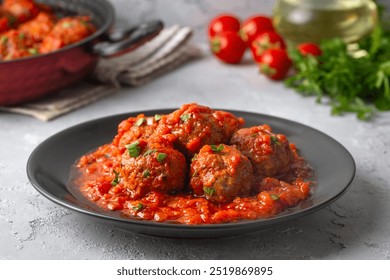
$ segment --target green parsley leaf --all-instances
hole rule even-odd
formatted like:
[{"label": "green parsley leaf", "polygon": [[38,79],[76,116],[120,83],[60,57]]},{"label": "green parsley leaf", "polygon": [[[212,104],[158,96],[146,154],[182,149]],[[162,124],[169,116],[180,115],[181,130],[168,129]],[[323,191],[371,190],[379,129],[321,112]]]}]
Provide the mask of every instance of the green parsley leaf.
[{"label": "green parsley leaf", "polygon": [[120,181],[119,172],[118,172],[115,170],[113,170],[114,174],[115,174],[115,178],[112,180],[111,185],[114,186],[115,186],[120,183]]},{"label": "green parsley leaf", "polygon": [[269,138],[271,138],[271,143],[277,145],[281,144],[280,143],[280,142],[276,136],[273,135]]},{"label": "green parsley leaf", "polygon": [[27,50],[30,54],[34,55],[38,54],[38,50],[35,48],[28,48]]},{"label": "green parsley leaf", "polygon": [[141,118],[137,120],[135,124],[135,126],[139,126],[138,127],[142,125],[145,121],[145,118]]},{"label": "green parsley leaf", "polygon": [[162,117],[160,114],[155,114],[154,119],[156,122],[160,120]]},{"label": "green parsley leaf", "polygon": [[159,153],[157,156],[157,160],[159,163],[163,163],[162,162],[167,156],[167,154],[163,153]]},{"label": "green parsley leaf", "polygon": [[142,155],[145,156],[152,154],[153,153],[157,151],[154,149],[149,149]]},{"label": "green parsley leaf", "polygon": [[190,118],[190,114],[184,114],[182,115],[181,115],[180,119],[184,122],[188,121]]},{"label": "green parsley leaf", "polygon": [[272,194],[270,195],[273,200],[278,200],[280,197],[279,196],[275,194]]},{"label": "green parsley leaf", "polygon": [[348,112],[356,114],[357,118],[363,120],[368,120],[372,118],[377,111],[390,110],[390,29],[381,18],[371,34],[359,41],[354,49],[349,45],[347,46],[341,39],[337,38],[324,40],[320,45],[322,51],[322,55],[318,57],[308,56],[304,56],[297,50],[290,50],[289,55],[293,62],[296,73],[289,78],[285,80],[285,84],[305,96],[316,96],[317,102],[321,103],[330,104],[332,115],[341,115]]},{"label": "green parsley leaf", "polygon": [[213,196],[216,192],[216,190],[212,187],[203,187],[204,193],[210,196]]},{"label": "green parsley leaf", "polygon": [[144,207],[142,203],[138,203],[137,205],[132,207],[133,210],[138,211],[142,210],[143,208]]},{"label": "green parsley leaf", "polygon": [[195,153],[191,160],[191,162],[194,162],[196,159],[198,155],[199,154]]},{"label": "green parsley leaf", "polygon": [[148,178],[150,175],[150,171],[151,170],[147,169],[143,172],[143,177],[146,178]]},{"label": "green parsley leaf", "polygon": [[0,44],[4,44],[7,43],[8,39],[8,37],[6,36],[1,36],[0,39]]},{"label": "green parsley leaf", "polygon": [[224,149],[224,145],[222,144],[221,143],[218,147],[215,145],[210,145],[211,148],[213,152],[217,152],[217,153],[222,151]]},{"label": "green parsley leaf", "polygon": [[134,157],[138,157],[140,153],[139,141],[136,141],[132,143],[125,146],[128,151],[130,156]]},{"label": "green parsley leaf", "polygon": [[69,28],[73,26],[73,24],[69,22],[63,22],[62,25],[63,28]]}]

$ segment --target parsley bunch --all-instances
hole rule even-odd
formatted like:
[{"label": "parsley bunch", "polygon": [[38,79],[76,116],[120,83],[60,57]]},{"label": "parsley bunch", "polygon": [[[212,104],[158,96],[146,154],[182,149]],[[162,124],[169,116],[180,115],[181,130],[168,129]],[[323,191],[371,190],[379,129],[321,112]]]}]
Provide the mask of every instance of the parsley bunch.
[{"label": "parsley bunch", "polygon": [[346,44],[339,38],[324,40],[320,45],[323,54],[317,58],[310,55],[304,56],[297,50],[290,50],[289,55],[293,62],[296,69],[296,73],[285,81],[286,85],[305,95],[313,95],[317,96],[317,102],[321,102],[328,101],[332,109],[332,114],[336,115],[340,115],[346,112],[351,112],[355,113],[359,119],[366,120],[370,119],[376,110],[390,110],[390,30],[385,28],[383,24],[378,24],[370,35],[365,38],[358,43],[358,50],[354,52],[349,51]]}]

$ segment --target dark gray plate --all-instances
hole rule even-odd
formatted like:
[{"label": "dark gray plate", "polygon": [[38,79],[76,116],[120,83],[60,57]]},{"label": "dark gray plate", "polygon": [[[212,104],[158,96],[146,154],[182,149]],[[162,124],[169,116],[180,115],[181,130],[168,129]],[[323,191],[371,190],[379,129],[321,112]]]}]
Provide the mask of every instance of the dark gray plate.
[{"label": "dark gray plate", "polygon": [[123,218],[114,213],[100,210],[93,207],[68,190],[67,185],[70,169],[76,160],[84,154],[103,144],[110,142],[116,133],[119,122],[131,116],[135,116],[141,113],[152,116],[156,114],[166,114],[171,112],[175,109],[165,109],[117,115],[94,120],[74,126],[54,135],[43,142],[32,152],[27,164],[27,175],[32,185],[44,196],[57,204],[122,229],[134,232],[152,235],[185,238],[203,238],[229,236],[268,228],[292,219],[304,216],[318,210],[336,200],[348,189],[355,175],[355,163],[350,153],[339,143],[324,133],[304,125],[292,121],[271,116],[239,111],[229,111],[232,113],[245,119],[247,127],[265,123],[269,124],[275,132],[285,134],[291,142],[296,144],[301,154],[315,170],[318,184],[314,189],[313,196],[296,207],[288,210],[272,218],[253,220],[246,220],[234,223],[210,225],[186,225],[166,223],[161,223]]}]

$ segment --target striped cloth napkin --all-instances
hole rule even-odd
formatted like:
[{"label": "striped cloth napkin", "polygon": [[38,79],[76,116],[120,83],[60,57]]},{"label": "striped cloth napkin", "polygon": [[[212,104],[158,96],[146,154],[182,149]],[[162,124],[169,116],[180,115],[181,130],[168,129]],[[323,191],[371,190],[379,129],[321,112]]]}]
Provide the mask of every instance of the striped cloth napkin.
[{"label": "striped cloth napkin", "polygon": [[172,26],[162,30],[157,36],[137,49],[133,51],[118,57],[106,59],[101,58],[91,78],[78,84],[78,85],[62,90],[54,95],[32,102],[20,105],[7,107],[0,107],[0,110],[28,115],[44,121],[48,121],[62,115],[115,93],[120,87],[127,86],[139,86],[146,83],[194,58],[201,56],[201,51],[191,43],[192,31],[190,27]]}]

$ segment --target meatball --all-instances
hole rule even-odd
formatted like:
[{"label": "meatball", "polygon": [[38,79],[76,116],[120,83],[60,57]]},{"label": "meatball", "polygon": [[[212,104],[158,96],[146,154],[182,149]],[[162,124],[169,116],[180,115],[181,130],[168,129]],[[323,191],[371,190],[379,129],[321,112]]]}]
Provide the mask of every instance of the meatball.
[{"label": "meatball", "polygon": [[242,126],[244,122],[242,118],[238,118],[229,113],[220,111],[215,111],[207,107],[193,103],[183,105],[181,108],[162,118],[156,130],[156,134],[163,134],[170,133],[176,135],[177,137],[176,147],[187,156],[190,157],[199,151],[201,147],[207,144],[216,144],[225,143],[227,144],[233,133]]},{"label": "meatball", "polygon": [[20,58],[29,56],[33,54],[33,50],[28,47],[29,43],[25,37],[21,36],[21,33],[15,30],[10,30],[0,35],[0,60],[8,60]]},{"label": "meatball", "polygon": [[246,196],[251,194],[253,181],[253,172],[251,164],[248,158],[241,153],[236,147],[222,144],[218,145],[204,145],[199,152],[194,158],[190,167],[190,186],[196,196],[203,196],[207,199],[216,202],[231,202],[238,196]]},{"label": "meatball", "polygon": [[138,139],[143,138],[148,138],[152,135],[156,128],[160,118],[159,114],[153,117],[146,117],[144,114],[140,114],[136,117],[131,117],[121,122],[118,127],[118,132],[113,141],[113,144],[119,147],[123,147],[128,144]]},{"label": "meatball", "polygon": [[39,13],[39,8],[37,4],[30,0],[4,0],[3,3],[3,8],[15,16],[18,23],[22,23],[32,19],[33,18]]},{"label": "meatball", "polygon": [[265,125],[247,128],[243,128],[235,132],[231,139],[230,144],[235,145],[243,154],[249,158],[252,164],[255,177],[255,180],[260,182],[264,177],[273,177],[280,178],[289,171],[294,160],[294,156],[289,143],[285,135],[273,133],[270,126]]},{"label": "meatball", "polygon": [[95,32],[95,28],[90,21],[90,18],[87,16],[78,16],[74,17],[68,17],[60,19],[54,26],[48,34],[43,40],[40,46],[39,53],[46,53],[54,51],[71,44],[79,41],[89,36]]},{"label": "meatball", "polygon": [[17,29],[23,34],[24,34],[36,43],[37,43],[41,42],[46,35],[49,34],[55,23],[55,16],[49,13],[41,12],[37,15],[37,17],[32,20],[20,25]]},{"label": "meatball", "polygon": [[148,139],[150,140],[140,139],[135,141],[126,146],[126,151],[122,154],[121,167],[119,173],[121,185],[129,191],[131,197],[136,199],[144,196],[152,190],[167,193],[175,192],[183,189],[186,180],[187,168],[186,159],[179,151],[175,150],[168,144],[170,141],[163,138],[158,141],[155,139]]}]

